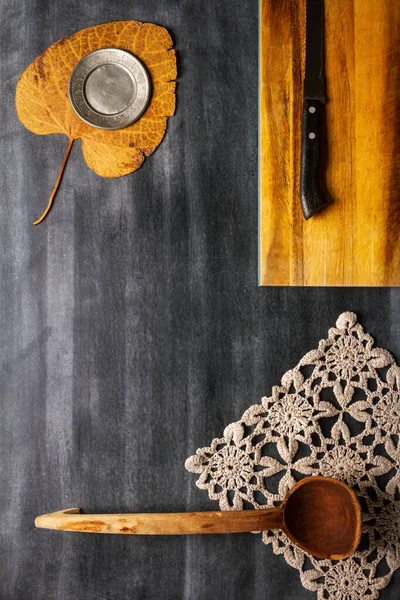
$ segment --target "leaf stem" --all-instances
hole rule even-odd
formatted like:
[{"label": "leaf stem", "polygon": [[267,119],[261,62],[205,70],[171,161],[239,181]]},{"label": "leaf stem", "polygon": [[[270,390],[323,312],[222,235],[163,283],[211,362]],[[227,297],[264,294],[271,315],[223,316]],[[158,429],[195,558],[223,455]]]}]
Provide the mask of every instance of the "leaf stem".
[{"label": "leaf stem", "polygon": [[58,176],[51,194],[49,199],[48,204],[45,210],[39,219],[32,223],[34,226],[40,224],[45,218],[49,212],[52,206],[53,202],[55,196],[62,178],[63,173],[70,153],[74,140],[75,139],[70,139],[62,164],[59,171]]}]

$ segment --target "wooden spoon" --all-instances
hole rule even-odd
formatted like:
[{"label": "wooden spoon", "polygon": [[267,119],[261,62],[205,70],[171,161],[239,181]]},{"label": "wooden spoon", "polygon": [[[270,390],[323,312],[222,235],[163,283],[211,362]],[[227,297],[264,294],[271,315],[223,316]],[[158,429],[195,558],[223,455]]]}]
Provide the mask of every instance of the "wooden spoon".
[{"label": "wooden spoon", "polygon": [[352,555],[359,543],[361,534],[361,510],[357,497],[347,485],[335,479],[317,476],[303,478],[293,486],[279,507],[270,509],[237,511],[180,513],[104,514],[81,514],[79,507],[43,515],[36,518],[35,527],[69,531],[100,533],[137,534],[166,535],[175,534],[228,533],[281,529],[291,541],[306,552],[319,558],[334,559],[342,559]]}]

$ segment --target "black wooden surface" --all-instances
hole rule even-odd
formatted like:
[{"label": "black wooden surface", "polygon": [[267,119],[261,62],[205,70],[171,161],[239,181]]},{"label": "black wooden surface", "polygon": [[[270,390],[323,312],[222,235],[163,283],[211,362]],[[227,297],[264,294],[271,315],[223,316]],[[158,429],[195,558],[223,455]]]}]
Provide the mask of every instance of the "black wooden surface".
[{"label": "black wooden surface", "polygon": [[[251,534],[219,536],[157,538],[70,534],[33,529],[35,515],[77,505],[89,512],[211,510],[218,506],[194,486],[196,477],[183,469],[186,457],[221,434],[225,425],[239,418],[247,406],[259,400],[304,353],[314,347],[343,310],[354,310],[375,339],[400,358],[400,292],[388,289],[286,289],[257,287],[257,1],[245,0],[27,1],[1,0],[0,7],[1,88],[0,193],[1,204],[0,311],[1,352],[0,415],[0,596],[2,600],[249,599],[311,600],[316,597],[301,586],[297,572]],[[54,210],[44,224],[35,229],[29,224],[42,213],[68,142],[64,136],[35,136],[19,124],[13,104],[17,76],[51,43],[86,26],[118,19],[136,19],[166,25],[175,39],[179,65],[178,106],[162,145],[136,174],[113,180],[99,178],[84,165],[79,142],[74,145]],[[393,600],[399,597],[400,577],[398,573],[380,598]]]}]

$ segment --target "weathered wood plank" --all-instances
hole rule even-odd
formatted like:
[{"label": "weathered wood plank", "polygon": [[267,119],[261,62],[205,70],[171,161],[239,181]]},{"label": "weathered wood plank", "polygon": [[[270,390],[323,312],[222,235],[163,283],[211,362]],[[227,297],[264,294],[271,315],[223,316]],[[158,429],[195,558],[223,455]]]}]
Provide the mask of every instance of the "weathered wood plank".
[{"label": "weathered wood plank", "polygon": [[305,1],[287,0],[262,0],[260,18],[261,38],[260,63],[260,285],[368,285],[375,286],[400,285],[400,140],[399,104],[400,100],[400,4],[387,0],[344,0],[340,3],[325,0],[326,77],[328,102],[326,106],[326,185],[333,202],[331,206],[306,222],[302,216],[299,201],[299,183],[302,89],[305,47]]}]

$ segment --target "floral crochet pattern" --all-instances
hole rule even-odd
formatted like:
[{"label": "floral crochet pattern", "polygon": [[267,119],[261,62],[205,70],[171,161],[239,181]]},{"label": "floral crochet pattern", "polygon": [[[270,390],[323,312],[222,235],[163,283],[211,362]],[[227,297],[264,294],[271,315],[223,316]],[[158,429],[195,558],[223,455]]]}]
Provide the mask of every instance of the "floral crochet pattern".
[{"label": "floral crochet pattern", "polygon": [[262,398],[262,403],[251,406],[238,421],[227,426],[221,438],[214,439],[210,446],[198,449],[195,455],[188,458],[185,465],[188,470],[199,475],[196,485],[201,489],[207,490],[210,498],[218,501],[222,510],[253,508],[262,509],[279,505],[290,488],[303,476],[323,475],[343,480],[355,491],[359,498],[363,513],[363,532],[360,545],[353,556],[342,561],[321,560],[311,556],[294,546],[282,532],[273,530],[261,532],[263,542],[271,545],[275,554],[282,554],[288,564],[298,569],[303,586],[316,593],[318,600],[376,600],[400,563],[400,368],[388,351],[374,347],[374,339],[363,330],[354,313],[346,312],[339,316],[335,327],[329,330],[327,339],[319,342],[318,348],[305,355],[297,366],[282,377],[281,385],[273,388],[271,397]]}]

